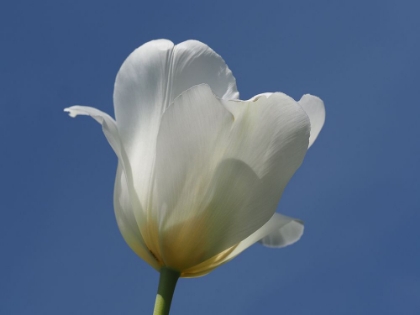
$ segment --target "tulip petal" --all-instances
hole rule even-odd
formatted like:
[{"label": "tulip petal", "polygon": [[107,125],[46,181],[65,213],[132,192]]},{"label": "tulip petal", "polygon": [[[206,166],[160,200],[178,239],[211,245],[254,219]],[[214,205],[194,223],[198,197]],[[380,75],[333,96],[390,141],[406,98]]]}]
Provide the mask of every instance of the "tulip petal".
[{"label": "tulip petal", "polygon": [[118,128],[116,123],[114,119],[107,114],[95,108],[84,106],[79,106],[77,105],[64,109],[64,111],[69,113],[70,116],[74,118],[79,115],[85,115],[90,116],[102,125],[103,131],[109,143],[113,149],[119,159],[119,163],[123,166],[126,177],[129,184],[128,187],[132,201],[136,206],[137,208],[140,207],[139,202],[133,189],[133,183],[131,167],[129,162],[125,151],[121,141]]},{"label": "tulip petal", "polygon": [[203,83],[209,84],[215,93],[221,98],[234,99],[239,96],[236,87],[236,82],[231,72],[221,57],[204,44],[197,41],[190,40],[174,46],[172,42],[167,40],[156,40],[147,43],[138,48],[125,60],[116,78],[114,93],[114,101],[115,113],[119,132],[134,174],[134,187],[142,204],[146,204],[151,190],[153,168],[155,157],[156,140],[162,115],[166,109],[180,93],[195,85]]},{"label": "tulip petal", "polygon": [[157,152],[155,172],[154,205],[148,215],[153,216],[161,235],[160,244],[164,261],[168,266],[182,270],[193,267],[237,244],[259,229],[272,217],[285,186],[302,161],[307,149],[309,134],[309,121],[307,115],[294,100],[280,93],[253,102],[223,101],[217,99],[206,84],[192,88],[179,96],[163,116],[157,143]]},{"label": "tulip petal", "polygon": [[[325,107],[323,102],[319,97],[308,94],[304,94],[298,102],[298,104],[301,106],[308,116],[311,124],[311,130],[308,147],[311,147],[321,130],[324,124],[325,120]],[[249,100],[254,102],[262,97],[269,98],[273,93],[268,92],[266,93],[262,93],[257,95],[253,97]]]},{"label": "tulip petal", "polygon": [[70,117],[75,117],[79,115],[86,115],[90,116],[102,125],[103,131],[108,141],[115,152],[119,161],[114,192],[114,205],[118,223],[121,232],[124,238],[132,249],[141,257],[155,268],[158,265],[156,259],[150,260],[151,254],[140,247],[146,247],[139,232],[135,232],[136,228],[133,226],[137,224],[137,231],[139,231],[142,222],[144,222],[144,218],[140,215],[143,213],[141,206],[133,189],[133,182],[131,169],[123,147],[122,147],[116,123],[109,115],[95,108],[84,106],[73,106],[64,110],[69,113]]},{"label": "tulip petal", "polygon": [[[312,146],[322,128],[325,121],[325,109],[323,101],[319,98],[309,94],[305,94],[298,102],[310,119],[311,129],[308,148]],[[289,224],[288,226],[281,230],[274,231],[272,235],[269,235],[259,242],[269,247],[283,247],[291,244],[298,240],[303,233],[303,225],[297,221],[293,221],[293,224]],[[261,93],[251,98],[250,101],[256,101],[262,97],[269,98],[274,93]]]},{"label": "tulip petal", "polygon": [[323,101],[319,98],[315,96],[309,94],[305,94],[298,102],[302,107],[305,111],[309,117],[311,124],[311,132],[309,140],[309,148],[313,144],[321,130],[324,124],[325,120],[325,107]]},{"label": "tulip petal", "polygon": [[[215,256],[202,263],[184,271],[182,275],[184,277],[198,277],[206,274],[221,265],[231,260],[248,248],[257,242],[262,242],[264,239],[264,245],[270,247],[283,247],[290,245],[299,240],[303,233],[303,225],[302,221],[285,216],[278,213],[275,213],[268,222],[263,225],[262,227],[225,253],[225,254]],[[271,238],[274,234],[277,238]]]},{"label": "tulip petal", "polygon": [[81,106],[78,105],[67,108],[65,108],[64,111],[69,113],[69,116],[74,118],[79,115],[85,115],[90,116],[103,126],[102,127],[104,133],[109,143],[113,149],[117,156],[120,156],[121,147],[118,132],[117,126],[115,120],[107,114],[95,108],[86,106]]},{"label": "tulip petal", "polygon": [[[208,230],[212,223],[207,220],[205,211],[210,201],[205,200],[211,186],[217,186],[215,182],[219,180],[214,175],[221,161],[228,139],[229,131],[233,122],[233,117],[215,97],[207,85],[202,85],[192,88],[178,97],[172,106],[168,108],[163,117],[158,137],[155,177],[154,205],[150,211],[149,216],[154,216],[154,221],[159,223],[159,235],[161,239],[162,255],[166,265],[181,270],[185,268],[185,264],[197,264],[203,255],[208,255],[208,246],[204,248],[203,244],[208,237],[202,229]],[[243,178],[249,175],[244,172]]]},{"label": "tulip petal", "polygon": [[139,227],[134,216],[133,208],[129,194],[129,190],[127,186],[127,181],[121,164],[119,163],[116,176],[114,191],[114,207],[117,223],[120,231],[124,239],[131,249],[140,257],[157,270],[159,270],[160,266],[156,258],[151,253],[147,247],[139,230]]}]

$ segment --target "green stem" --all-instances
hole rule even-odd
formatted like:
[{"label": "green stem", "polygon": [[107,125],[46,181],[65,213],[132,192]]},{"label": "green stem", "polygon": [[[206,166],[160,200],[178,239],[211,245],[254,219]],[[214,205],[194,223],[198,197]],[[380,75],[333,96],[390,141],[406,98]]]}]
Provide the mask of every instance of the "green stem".
[{"label": "green stem", "polygon": [[180,275],[180,273],[176,271],[163,267],[162,267],[160,271],[160,277],[157,295],[156,298],[155,306],[153,315],[168,315],[170,308],[173,295],[177,281]]}]

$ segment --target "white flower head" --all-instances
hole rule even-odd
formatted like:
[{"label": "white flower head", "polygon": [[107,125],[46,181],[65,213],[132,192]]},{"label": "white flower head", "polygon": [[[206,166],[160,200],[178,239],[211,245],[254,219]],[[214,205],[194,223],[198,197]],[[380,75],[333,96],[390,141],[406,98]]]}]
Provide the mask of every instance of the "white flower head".
[{"label": "white flower head", "polygon": [[167,40],[155,40],[142,45],[125,60],[116,78],[114,93],[115,120],[108,115],[92,107],[76,106],[65,109],[72,116],[89,115],[101,124],[105,135],[118,158],[118,165],[114,193],[114,205],[118,226],[124,238],[133,251],[157,270],[166,267],[180,272],[183,277],[201,276],[233,258],[248,247],[259,241],[268,247],[282,247],[296,242],[303,233],[302,221],[274,213],[286,185],[302,162],[308,148],[316,138],[322,127],[325,117],[324,105],[319,98],[307,94],[298,102],[282,93],[263,93],[247,101],[239,101],[235,78],[221,57],[203,43],[191,40],[175,45]]}]

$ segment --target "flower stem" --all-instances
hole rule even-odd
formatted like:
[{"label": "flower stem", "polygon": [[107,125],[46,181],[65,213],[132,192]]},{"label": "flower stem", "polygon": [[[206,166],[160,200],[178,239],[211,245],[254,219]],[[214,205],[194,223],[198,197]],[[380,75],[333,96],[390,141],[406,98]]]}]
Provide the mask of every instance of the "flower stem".
[{"label": "flower stem", "polygon": [[156,298],[155,306],[153,315],[168,315],[170,308],[173,295],[177,281],[180,275],[180,273],[176,271],[163,267],[162,267],[160,271],[160,277],[157,295]]}]

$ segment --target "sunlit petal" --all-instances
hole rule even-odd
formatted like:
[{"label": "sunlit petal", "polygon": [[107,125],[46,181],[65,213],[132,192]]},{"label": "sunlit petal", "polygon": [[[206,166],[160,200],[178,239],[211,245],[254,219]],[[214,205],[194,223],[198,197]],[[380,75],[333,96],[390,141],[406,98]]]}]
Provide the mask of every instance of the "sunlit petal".
[{"label": "sunlit petal", "polygon": [[[200,85],[189,90],[176,99],[174,104],[164,113],[158,139],[157,158],[155,168],[155,183],[154,206],[150,213],[157,225],[160,237],[161,250],[166,264],[179,269],[187,268],[204,261],[238,243],[254,232],[267,222],[273,214],[286,184],[302,161],[306,152],[309,135],[309,121],[305,113],[296,102],[282,94],[276,94],[268,99],[248,103],[231,101],[226,107],[213,94],[207,85]],[[241,106],[236,117],[226,108]]]},{"label": "sunlit petal", "polygon": [[235,79],[221,57],[204,44],[197,41],[187,41],[175,46],[169,40],[156,40],[147,43],[138,48],[125,60],[116,78],[114,93],[114,106],[119,132],[134,174],[134,186],[141,204],[147,203],[151,189],[153,167],[155,158],[156,140],[162,114],[178,95],[192,86],[203,83],[208,84],[216,95],[222,98],[233,99],[238,97]]}]

